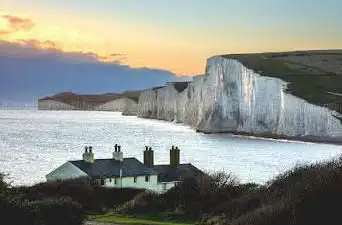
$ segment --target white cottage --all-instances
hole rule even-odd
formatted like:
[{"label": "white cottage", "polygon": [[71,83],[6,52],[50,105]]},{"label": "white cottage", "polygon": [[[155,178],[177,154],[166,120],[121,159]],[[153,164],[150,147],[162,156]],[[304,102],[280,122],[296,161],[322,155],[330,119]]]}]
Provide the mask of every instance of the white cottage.
[{"label": "white cottage", "polygon": [[114,147],[113,157],[109,159],[95,159],[92,147],[86,147],[83,156],[83,160],[69,161],[59,167],[48,174],[46,176],[47,181],[64,180],[82,178],[90,178],[97,181],[101,185],[105,187],[122,188],[142,188],[152,190],[158,192],[165,192],[187,177],[202,175],[203,172],[191,164],[180,164],[179,161],[180,157],[179,156],[180,151],[177,146],[170,149],[170,164],[164,165],[154,165],[153,152],[152,148],[147,146],[145,147],[144,156],[144,164],[135,158],[123,158],[123,153],[121,150],[121,146],[116,144]]}]

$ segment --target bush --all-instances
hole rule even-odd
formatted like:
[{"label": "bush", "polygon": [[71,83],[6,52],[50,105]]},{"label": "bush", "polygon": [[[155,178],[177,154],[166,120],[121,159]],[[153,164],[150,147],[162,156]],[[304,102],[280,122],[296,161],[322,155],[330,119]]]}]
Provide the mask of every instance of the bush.
[{"label": "bush", "polygon": [[278,176],[264,186],[257,189],[244,195],[222,204],[216,210],[209,218],[201,220],[203,224],[257,225],[287,225],[291,224],[296,225],[318,225],[322,224],[331,225],[336,225],[340,224],[340,204],[342,200],[342,158],[330,161],[318,163],[313,165],[306,165],[298,166]]},{"label": "bush", "polygon": [[144,190],[129,188],[120,189],[114,188],[108,188],[100,187],[87,181],[83,180],[69,180],[71,181],[42,183],[29,187],[19,187],[12,190],[16,195],[21,196],[22,199],[27,199],[33,201],[38,200],[42,200],[48,198],[52,198],[69,197],[73,200],[81,204],[85,211],[89,212],[98,213],[104,213],[107,209],[116,207],[123,204],[128,201],[134,198],[138,194]]},{"label": "bush", "polygon": [[61,223],[64,225],[82,225],[85,218],[85,215],[81,205],[73,201],[69,198],[59,198],[57,199],[47,199],[35,201],[29,203],[29,207],[34,209],[37,213],[35,219],[37,224],[52,225],[60,225]]},{"label": "bush", "polygon": [[0,218],[1,224],[10,225],[58,225],[62,223],[65,225],[82,225],[85,218],[85,214],[84,213],[81,205],[67,198],[51,199],[47,199],[36,201],[21,200],[13,196],[8,196],[0,195]]},{"label": "bush", "polygon": [[1,173],[0,174],[0,193],[4,193],[4,192],[8,191],[8,190],[10,186],[9,184],[4,181],[5,175]]},{"label": "bush", "polygon": [[151,213],[167,211],[172,211],[182,213],[192,219],[198,219],[205,213],[210,213],[221,203],[236,198],[253,189],[256,185],[240,185],[235,177],[230,174],[228,174],[221,172],[211,174],[197,177],[189,177],[184,179],[182,183],[171,189],[167,192],[159,195],[154,193],[148,192],[142,193],[118,209],[118,212],[123,213]]},{"label": "bush", "polygon": [[55,225],[63,223],[63,225],[81,225],[85,217],[85,210],[97,213],[104,212],[105,209],[114,207],[122,204],[130,200],[136,195],[143,191],[136,189],[109,189],[100,187],[85,180],[72,180],[64,182],[41,183],[30,187],[10,187],[3,179],[3,174],[0,177],[0,218],[1,224],[22,225]]},{"label": "bush", "polygon": [[127,202],[117,209],[116,212],[124,214],[136,214],[151,213],[156,212],[163,211],[163,207],[162,200],[157,193],[149,191],[146,191],[139,194],[133,199]]}]

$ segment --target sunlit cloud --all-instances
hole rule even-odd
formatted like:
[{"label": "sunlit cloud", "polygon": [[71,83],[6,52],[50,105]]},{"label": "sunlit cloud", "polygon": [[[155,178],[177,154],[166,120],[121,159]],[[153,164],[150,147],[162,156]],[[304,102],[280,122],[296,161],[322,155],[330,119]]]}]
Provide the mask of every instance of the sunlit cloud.
[{"label": "sunlit cloud", "polygon": [[15,32],[22,31],[27,31],[31,30],[34,26],[35,25],[30,19],[6,14],[7,15],[0,15],[0,35],[8,35]]},{"label": "sunlit cloud", "polygon": [[6,20],[7,20],[11,29],[16,31],[21,30],[26,30],[26,31],[31,29],[34,25],[34,24],[30,19],[24,18],[19,17],[11,15],[3,15],[2,17]]},{"label": "sunlit cloud", "polygon": [[32,39],[26,39],[28,40],[10,41],[0,41],[0,56],[7,56],[25,58],[34,58],[44,56],[52,58],[68,60],[72,62],[95,62],[117,64],[121,64],[125,58],[124,59],[124,54],[120,54],[118,53],[106,56],[102,56],[96,53],[92,52],[79,52],[75,51],[73,52],[63,51],[61,45],[52,41],[43,41]]}]

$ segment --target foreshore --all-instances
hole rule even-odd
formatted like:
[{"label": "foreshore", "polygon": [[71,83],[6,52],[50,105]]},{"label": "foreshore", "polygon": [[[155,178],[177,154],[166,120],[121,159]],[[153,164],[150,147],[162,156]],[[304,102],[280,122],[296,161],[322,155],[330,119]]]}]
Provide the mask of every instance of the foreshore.
[{"label": "foreshore", "polygon": [[318,143],[325,144],[342,145],[342,137],[335,137],[305,136],[295,136],[297,137],[291,136],[286,136],[270,134],[268,133],[256,134],[245,132],[225,131],[214,132],[210,132],[198,130],[195,131],[198,132],[206,134],[230,134],[234,135],[250,137],[261,138],[273,139],[277,140],[298,141],[303,142]]}]

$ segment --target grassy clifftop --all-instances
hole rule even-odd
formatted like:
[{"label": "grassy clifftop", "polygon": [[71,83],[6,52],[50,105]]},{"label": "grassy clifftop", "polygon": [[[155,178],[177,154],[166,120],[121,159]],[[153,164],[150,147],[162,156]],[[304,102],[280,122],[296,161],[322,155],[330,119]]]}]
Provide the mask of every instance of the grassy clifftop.
[{"label": "grassy clifftop", "polygon": [[315,51],[300,51],[292,52],[270,53],[244,54],[223,55],[224,58],[235,59],[239,61],[248,68],[264,76],[274,77],[279,78],[289,83],[287,91],[292,94],[306,100],[311,103],[324,106],[342,113],[342,50],[319,50]]}]

